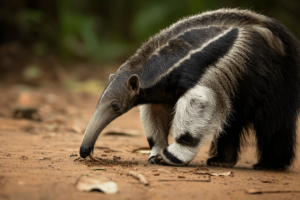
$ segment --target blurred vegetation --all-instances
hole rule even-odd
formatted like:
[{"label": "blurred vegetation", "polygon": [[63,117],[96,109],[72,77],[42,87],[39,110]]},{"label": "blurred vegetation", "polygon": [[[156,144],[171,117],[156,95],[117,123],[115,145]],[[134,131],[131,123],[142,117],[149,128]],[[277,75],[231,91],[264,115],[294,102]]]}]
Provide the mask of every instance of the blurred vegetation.
[{"label": "blurred vegetation", "polygon": [[200,0],[88,0],[0,0],[0,43],[17,42],[30,49],[37,56],[43,56],[49,54],[57,55],[61,60],[72,61],[79,59],[104,63],[125,59],[129,56],[150,36],[185,16],[200,13],[206,10],[212,10],[223,7],[237,7],[250,9],[277,19],[293,31],[296,36],[300,39],[300,0],[294,0],[212,0],[208,1]]}]

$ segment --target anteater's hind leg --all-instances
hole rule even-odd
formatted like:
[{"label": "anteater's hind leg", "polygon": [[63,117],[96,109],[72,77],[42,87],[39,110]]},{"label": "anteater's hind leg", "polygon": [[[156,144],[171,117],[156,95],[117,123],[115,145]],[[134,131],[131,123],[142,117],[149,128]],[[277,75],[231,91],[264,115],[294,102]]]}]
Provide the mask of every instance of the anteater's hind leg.
[{"label": "anteater's hind leg", "polygon": [[150,158],[149,156],[148,162],[152,164],[159,164],[161,163],[157,163],[156,157],[158,153],[160,153],[162,149],[166,148],[168,145],[168,136],[171,124],[172,118],[173,120],[172,108],[171,106],[163,104],[145,104],[140,107],[141,120],[144,128],[151,151]]},{"label": "anteater's hind leg", "polygon": [[196,155],[200,147],[204,144],[206,139],[211,137],[219,130],[221,126],[220,122],[219,117],[216,111],[216,106],[215,95],[213,91],[208,88],[200,86],[196,86],[196,87],[190,90],[183,95],[178,101],[176,105],[174,119],[172,125],[172,131],[174,138],[174,143],[164,149],[161,153],[162,159],[167,163],[173,165],[185,165],[189,163]]},{"label": "anteater's hind leg", "polygon": [[256,121],[254,121],[254,128],[256,133],[257,147],[258,159],[258,163],[253,166],[254,169],[284,169],[292,164],[295,157],[296,136],[296,124],[297,118],[295,113],[290,113],[285,116],[286,113],[280,112],[281,116],[272,115],[267,112],[262,113],[256,113],[261,117],[257,117]]},{"label": "anteater's hind leg", "polygon": [[207,165],[213,166],[224,167],[231,167],[235,165],[237,163],[238,157],[240,150],[240,136],[242,132],[242,126],[240,123],[236,122],[231,122],[228,126],[224,128],[224,130],[218,137],[213,140],[211,145],[210,152],[210,156],[213,156],[207,160]]}]

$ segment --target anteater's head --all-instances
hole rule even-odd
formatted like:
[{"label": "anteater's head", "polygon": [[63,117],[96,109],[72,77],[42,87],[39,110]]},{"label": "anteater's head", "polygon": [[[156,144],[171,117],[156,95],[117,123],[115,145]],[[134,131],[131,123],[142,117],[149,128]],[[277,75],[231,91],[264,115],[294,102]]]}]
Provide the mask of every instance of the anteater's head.
[{"label": "anteater's head", "polygon": [[95,111],[89,123],[82,140],[80,150],[80,156],[84,158],[88,156],[93,151],[95,143],[102,130],[113,120],[129,110],[133,107],[137,105],[137,100],[139,93],[140,89],[140,85],[138,75],[118,70],[116,74],[110,75],[109,82],[106,88],[102,94],[98,103]]}]

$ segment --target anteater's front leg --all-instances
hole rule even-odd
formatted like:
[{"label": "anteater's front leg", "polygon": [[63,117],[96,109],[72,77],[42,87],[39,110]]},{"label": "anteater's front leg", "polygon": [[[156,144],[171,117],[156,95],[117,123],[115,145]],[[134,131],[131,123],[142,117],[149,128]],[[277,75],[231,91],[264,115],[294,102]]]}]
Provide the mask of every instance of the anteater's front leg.
[{"label": "anteater's front leg", "polygon": [[168,137],[172,119],[173,119],[172,108],[173,107],[168,105],[162,104],[145,104],[147,105],[142,105],[140,108],[141,119],[147,138],[149,144],[151,149],[151,153],[148,162],[152,164],[160,164],[156,159],[157,154],[161,152],[162,150],[168,146]]},{"label": "anteater's front leg", "polygon": [[206,87],[201,86],[197,86],[184,94],[178,101],[176,105],[174,118],[171,131],[174,137],[174,143],[164,149],[161,153],[162,159],[167,163],[171,165],[185,165],[189,163],[196,155],[200,147],[204,144],[206,139],[210,138],[221,129],[221,122],[219,117],[217,116],[216,107],[215,95],[213,91]]}]

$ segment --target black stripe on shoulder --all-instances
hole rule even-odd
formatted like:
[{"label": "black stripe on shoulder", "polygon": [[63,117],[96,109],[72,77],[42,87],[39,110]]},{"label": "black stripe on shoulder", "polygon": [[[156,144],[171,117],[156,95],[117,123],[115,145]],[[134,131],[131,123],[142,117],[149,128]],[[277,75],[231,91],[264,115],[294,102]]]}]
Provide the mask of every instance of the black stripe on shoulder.
[{"label": "black stripe on shoulder", "polygon": [[164,156],[169,160],[174,163],[179,164],[183,164],[183,161],[182,161],[176,157],[167,150],[167,149],[166,147],[163,151]]},{"label": "black stripe on shoulder", "polygon": [[217,62],[221,58],[225,56],[233,45],[238,36],[238,32],[239,32],[238,28],[234,28],[227,33],[216,40],[212,42],[201,50],[191,55],[190,58],[182,62],[179,67],[175,68],[170,74],[167,78],[168,86],[167,90],[174,91],[176,92],[175,96],[178,98],[184,94],[187,90],[194,87],[200,79],[208,67]]},{"label": "black stripe on shoulder", "polygon": [[209,28],[194,29],[186,32],[182,35],[169,41],[168,44],[159,51],[158,54],[153,55],[145,65],[142,72],[141,77],[142,85],[147,86],[147,83],[152,83],[157,77],[165,72],[184,57],[187,56],[190,51],[201,47],[204,43],[215,37],[222,32],[225,28],[213,27],[207,27]]},{"label": "black stripe on shoulder", "polygon": [[155,144],[153,138],[147,138],[150,148],[151,150]]},{"label": "black stripe on shoulder", "polygon": [[197,147],[199,144],[202,138],[201,134],[199,137],[193,137],[189,132],[185,132],[185,133],[180,136],[181,137],[176,138],[176,142],[181,145],[186,146],[193,147]]}]

